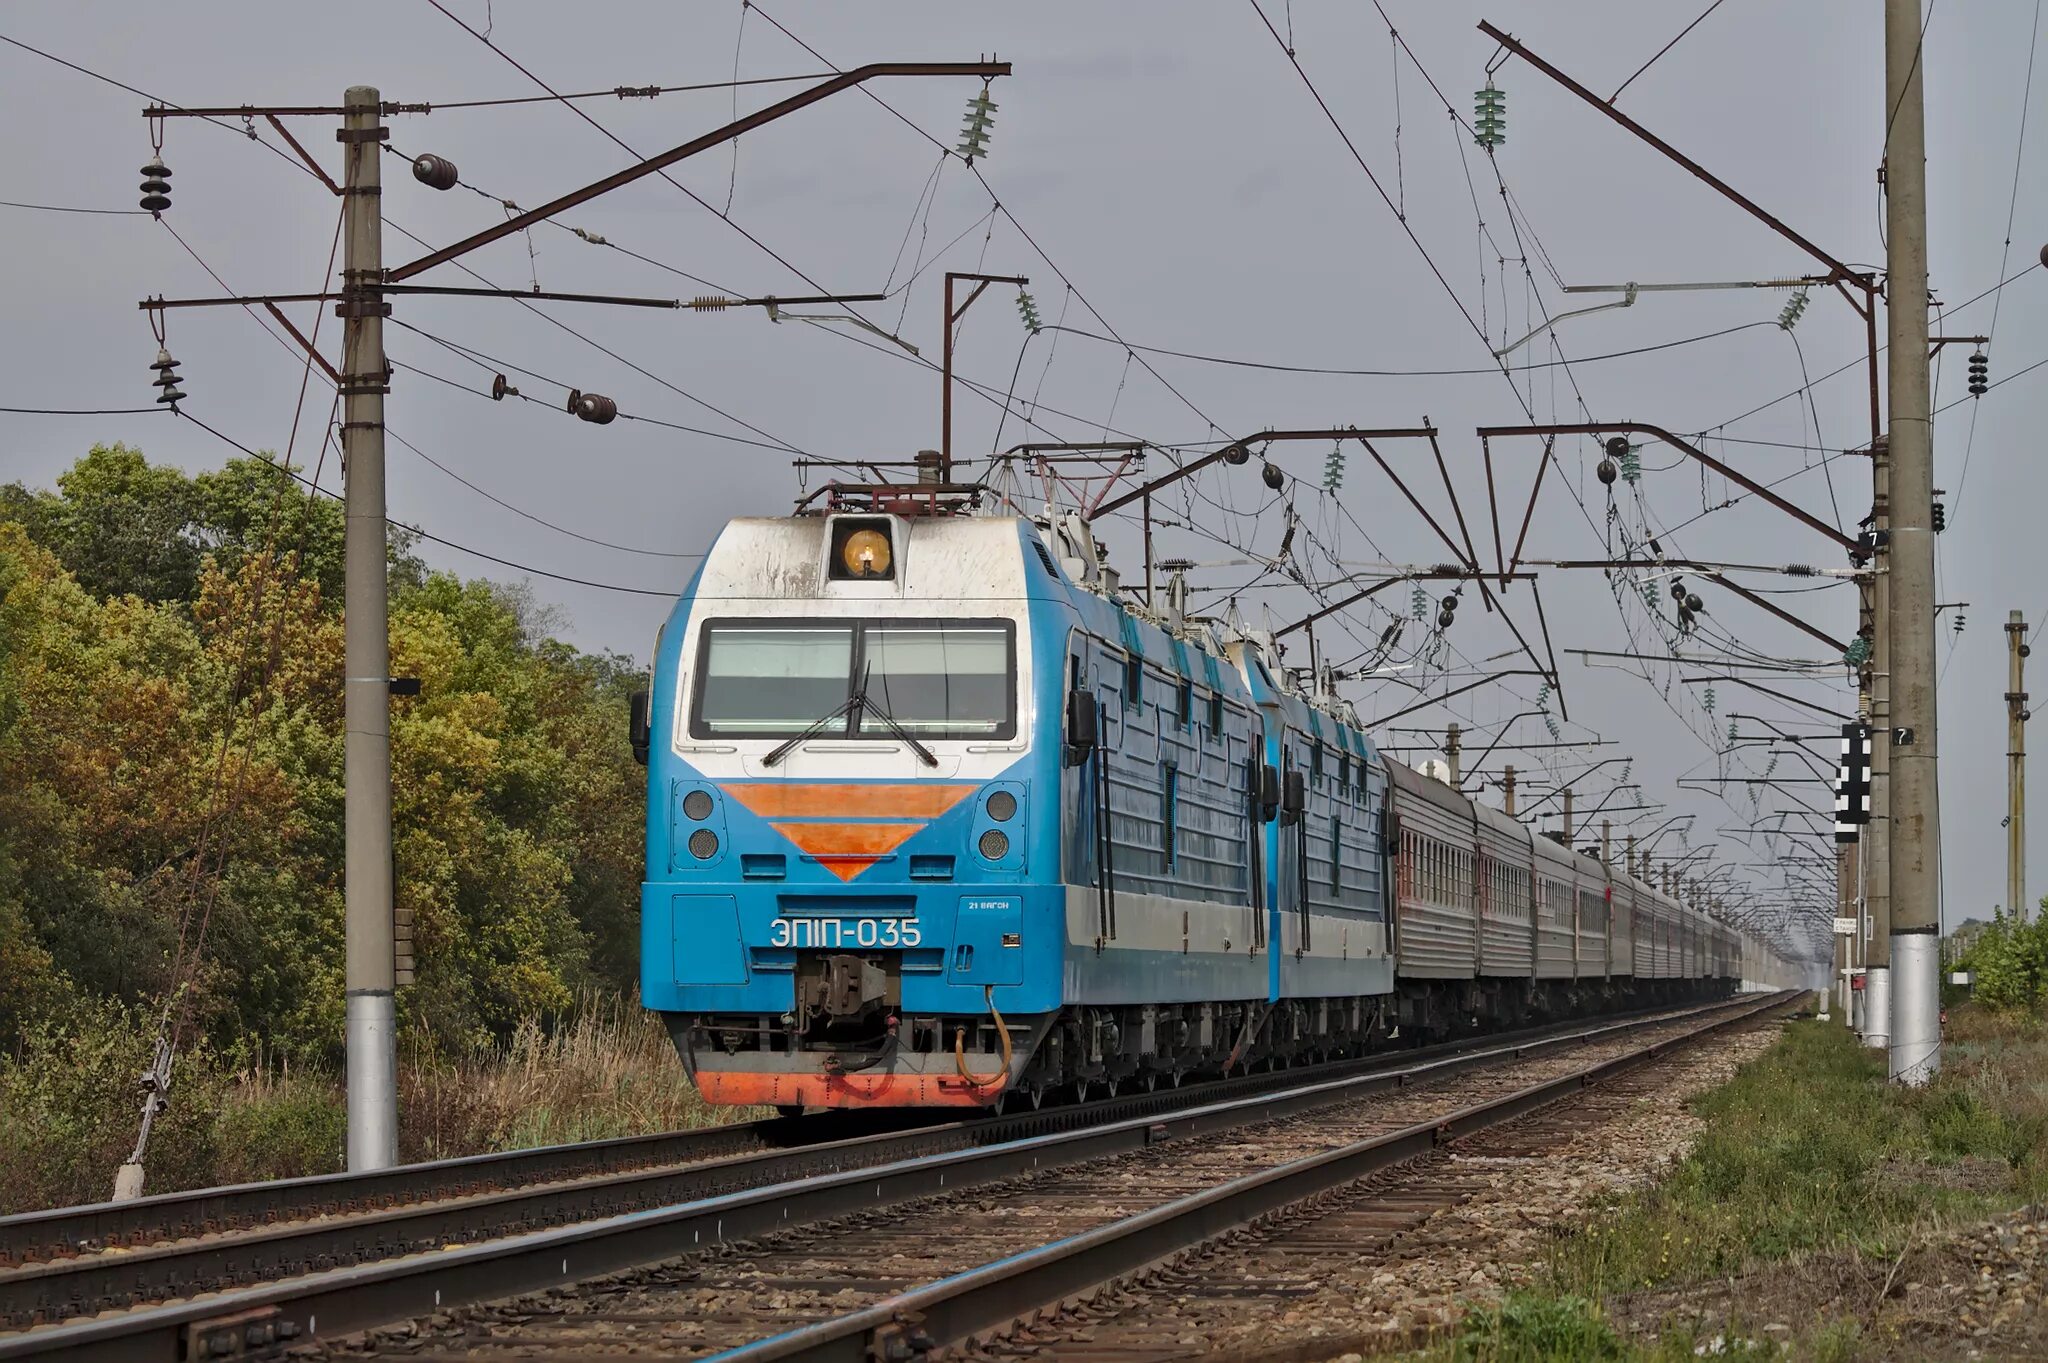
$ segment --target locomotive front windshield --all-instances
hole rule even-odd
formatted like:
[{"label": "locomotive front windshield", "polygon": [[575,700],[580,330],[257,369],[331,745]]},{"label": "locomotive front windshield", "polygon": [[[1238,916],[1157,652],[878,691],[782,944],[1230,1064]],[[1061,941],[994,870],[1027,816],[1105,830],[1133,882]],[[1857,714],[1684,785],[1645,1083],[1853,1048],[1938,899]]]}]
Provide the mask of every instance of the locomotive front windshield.
[{"label": "locomotive front windshield", "polygon": [[[818,734],[886,738],[901,730],[925,738],[1008,738],[1015,734],[1015,628],[1004,620],[848,622],[712,621],[704,626],[692,729],[696,737],[791,737],[832,716]],[[860,704],[851,703],[865,682]]]},{"label": "locomotive front windshield", "polygon": [[857,625],[763,625],[726,623],[707,626],[698,699],[698,732],[709,735],[770,737],[798,732],[847,700]]}]

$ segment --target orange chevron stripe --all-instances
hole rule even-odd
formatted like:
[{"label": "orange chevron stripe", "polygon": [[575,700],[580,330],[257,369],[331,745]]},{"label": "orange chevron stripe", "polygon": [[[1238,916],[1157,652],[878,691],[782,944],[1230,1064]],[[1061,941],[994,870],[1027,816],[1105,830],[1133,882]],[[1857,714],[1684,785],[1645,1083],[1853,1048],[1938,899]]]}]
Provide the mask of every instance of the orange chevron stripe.
[{"label": "orange chevron stripe", "polygon": [[976,785],[915,783],[889,784],[763,782],[723,784],[721,790],[744,807],[762,818],[864,818],[868,817],[935,818],[947,812],[976,789]]},{"label": "orange chevron stripe", "polygon": [[777,822],[770,825],[804,852],[814,857],[843,880],[849,882],[925,827],[923,823],[907,824]]}]

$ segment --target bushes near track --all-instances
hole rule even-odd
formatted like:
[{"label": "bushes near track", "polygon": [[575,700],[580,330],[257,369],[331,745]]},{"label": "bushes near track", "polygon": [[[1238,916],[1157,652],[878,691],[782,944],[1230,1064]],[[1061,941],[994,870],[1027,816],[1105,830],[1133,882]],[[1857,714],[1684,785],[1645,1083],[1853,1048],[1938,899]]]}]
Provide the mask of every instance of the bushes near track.
[{"label": "bushes near track", "polygon": [[2002,913],[1972,939],[1967,949],[1948,968],[1970,972],[1975,980],[1968,997],[1977,1004],[1998,1013],[2017,1016],[2039,1011],[2048,997],[2048,902],[2044,902],[2029,922],[2016,922]]}]

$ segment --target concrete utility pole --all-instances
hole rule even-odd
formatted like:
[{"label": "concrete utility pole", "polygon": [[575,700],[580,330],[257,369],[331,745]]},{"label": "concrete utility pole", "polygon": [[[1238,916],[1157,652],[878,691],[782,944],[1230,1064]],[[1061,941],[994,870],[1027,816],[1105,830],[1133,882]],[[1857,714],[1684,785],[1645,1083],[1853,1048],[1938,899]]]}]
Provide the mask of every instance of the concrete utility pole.
[{"label": "concrete utility pole", "polygon": [[1516,812],[1516,773],[1514,765],[1506,765],[1503,770],[1504,812],[1512,818]]},{"label": "concrete utility pole", "polygon": [[396,1163],[397,1085],[389,709],[390,705],[384,405],[388,382],[383,339],[381,162],[383,129],[378,89],[355,85],[344,96],[344,157],[343,358],[345,517],[345,865],[347,1160],[350,1171],[383,1169]]},{"label": "concrete utility pole", "polygon": [[1561,826],[1565,846],[1569,849],[1574,835],[1573,812],[1574,792],[1569,786],[1562,791],[1562,817]]},{"label": "concrete utility pole", "polygon": [[1890,1074],[1894,1081],[1916,1086],[1927,1083],[1940,1065],[1939,962],[1941,859],[1937,761],[1932,447],[1929,386],[1923,71],[1920,49],[1921,0],[1886,0],[1886,205],[1888,256],[1890,520],[1890,701],[1892,733],[1890,810]]},{"label": "concrete utility pole", "polygon": [[2016,922],[2026,923],[2030,906],[2025,884],[2025,751],[2024,722],[2029,718],[2024,680],[2024,663],[2031,650],[2025,640],[2026,628],[2022,611],[2012,610],[2004,628],[2008,639],[2009,681],[2005,698],[2008,712],[2008,803],[2007,836],[2008,885],[2007,900]]},{"label": "concrete utility pole", "polygon": [[1447,728],[1445,750],[1448,772],[1448,783],[1454,790],[1459,787],[1461,776],[1461,727],[1456,723],[1450,723]]}]

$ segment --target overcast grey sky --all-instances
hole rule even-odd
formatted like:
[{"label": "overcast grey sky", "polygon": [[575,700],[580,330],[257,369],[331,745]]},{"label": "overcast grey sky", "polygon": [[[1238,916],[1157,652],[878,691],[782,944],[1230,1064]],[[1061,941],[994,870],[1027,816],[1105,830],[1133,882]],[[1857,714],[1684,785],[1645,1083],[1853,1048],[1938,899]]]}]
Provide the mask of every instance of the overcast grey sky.
[{"label": "overcast grey sky", "polygon": [[[940,271],[1026,274],[1043,320],[1150,346],[1306,367],[1485,370],[1490,357],[1429,264],[1498,346],[1567,307],[1564,283],[1740,279],[1810,272],[1799,251],[1518,61],[1500,68],[1510,132],[1497,164],[1519,210],[1512,224],[1491,168],[1448,119],[1424,71],[1466,116],[1495,46],[1473,27],[1488,17],[1605,94],[1696,16],[1705,3],[1382,0],[1421,67],[1401,57],[1372,4],[1264,0],[1269,14],[1430,257],[1410,242],[1247,0],[981,5],[774,0],[744,20],[739,2],[560,6],[528,0],[443,0],[497,45],[497,54],[423,0],[334,7],[200,0],[147,22],[110,0],[10,5],[0,32],[178,104],[335,103],[350,83],[433,103],[540,93],[500,52],[563,92],[818,72],[824,67],[766,21],[770,14],[832,61],[1010,59],[984,172],[1014,224],[971,176],[927,141],[860,93],[841,95],[675,171],[732,224],[652,178],[563,216],[564,222],[738,294],[810,292],[765,246],[832,291],[893,291],[864,315],[936,357]],[[725,517],[786,510],[797,487],[790,454],[897,459],[937,442],[937,378],[887,342],[742,311],[715,315],[407,297],[397,320],[504,361],[483,368],[400,326],[387,329],[390,354],[472,391],[400,370],[389,407],[392,446],[391,514],[446,538],[557,575],[672,592]],[[1517,372],[1419,377],[1309,376],[1145,356],[1070,332],[1025,339],[1010,290],[996,289],[963,324],[960,372],[1039,404],[1005,418],[1001,443],[1128,432],[1168,446],[1272,427],[1437,425],[1472,535],[1492,561],[1479,424],[1632,418],[1707,437],[1712,451],[1828,520],[1851,525],[1869,509],[1867,461],[1818,458],[1869,438],[1860,367],[1727,425],[1804,384],[1793,340],[1769,325],[1640,356]],[[154,343],[135,300],[219,292],[170,227],[236,291],[307,291],[320,283],[337,204],[315,180],[233,131],[175,120],[163,146],[176,188],[165,220],[0,209],[7,236],[1,406],[116,407],[146,403]],[[1882,31],[1874,4],[1728,1],[1622,95],[1620,105],[1841,258],[1881,262]],[[1948,918],[1984,913],[2003,896],[2004,614],[2048,612],[2037,441],[2044,369],[1938,418],[1936,483],[1951,490],[1940,599],[1970,602],[1965,632],[1940,631]],[[1691,811],[1694,846],[1755,820],[1738,785],[1734,808],[1675,779],[1763,774],[1763,748],[1718,753],[1732,710],[1815,733],[1830,720],[1724,682],[1708,715],[1692,668],[1590,667],[1567,648],[1665,651],[1633,588],[1620,608],[1598,574],[1545,572],[1542,596],[1573,722],[1562,733],[1613,747],[1521,754],[1523,772],[1632,754],[1642,830]],[[1942,303],[1956,305],[1998,282],[2035,5],[1936,3],[1926,39],[1932,279]],[[0,44],[11,135],[0,149],[7,200],[126,208],[150,149],[138,97]],[[393,147],[452,157],[468,183],[527,207],[626,164],[627,154],[559,103],[394,118]],[[1654,447],[1616,522],[1693,558],[1842,565],[1825,541],[1752,499],[1689,522],[1739,491]],[[191,413],[255,448],[286,447],[302,362],[238,309],[172,317]],[[1312,578],[1368,562],[1439,563],[1448,554],[1355,445],[1338,496],[1321,492],[1326,447],[1276,449],[1307,530],[1296,549]],[[1784,292],[1666,293],[1570,322],[1516,354],[1516,363],[1602,355],[1776,318]],[[45,484],[96,441],[123,440],[193,470],[231,453],[196,426],[166,418],[3,416],[0,476]],[[497,285],[676,297],[706,287],[550,227],[466,261]],[[1252,464],[1166,499],[1162,551],[1208,563],[1279,548],[1283,515]],[[1601,557],[1608,530],[1592,441],[1564,440],[1528,537],[1533,559]],[[1515,639],[1467,590],[1444,670],[1348,687],[1368,721],[1475,676],[1473,659],[1514,668]],[[386,160],[387,263],[497,221],[496,203],[419,186],[396,156]],[[644,655],[665,600],[531,578],[577,644]],[[733,117],[731,90],[579,106],[642,153],[669,147]],[[513,366],[616,398],[624,412],[760,442],[754,445],[628,420],[598,429],[566,417],[559,384],[511,373],[541,404],[484,401],[492,369]],[[2048,356],[2039,267],[2004,291],[1991,360],[1994,381]],[[1768,657],[1822,658],[1828,650],[1710,584],[1697,584],[1714,627]],[[951,146],[976,82],[951,78],[874,86],[904,118]],[[1861,355],[1861,324],[1839,299],[1817,294],[1795,333],[1813,379]],[[2020,175],[2008,275],[2048,239],[2038,91]],[[1534,706],[1537,679],[1522,676],[1395,722],[1492,725]],[[1753,883],[1778,887],[1785,848],[1829,854],[1825,839],[1756,839],[1721,851]],[[1510,548],[1539,447],[1507,440],[1493,449]],[[1851,588],[1773,598],[1844,639],[1856,628]],[[1388,445],[1393,467],[1453,525],[1425,445]],[[999,404],[961,394],[955,447],[978,455],[995,440]],[[1293,586],[1238,597],[1253,622],[1294,619],[1315,603]],[[1361,651],[1390,619],[1373,610],[1321,636],[1337,662]],[[314,385],[292,458],[311,469],[331,396]],[[1845,685],[1751,675],[1828,709],[1852,707]],[[1831,803],[1824,784],[1764,792],[1761,810]],[[302,119],[297,134],[331,169],[340,164],[328,120]],[[519,574],[428,544],[433,564],[516,582]],[[1938,402],[1964,397],[1963,346],[1943,354]],[[1952,334],[1990,329],[1989,298],[1941,323]],[[1194,575],[1207,587],[1246,583],[1257,570],[1219,565]],[[1540,652],[1528,588],[1504,602]],[[1136,548],[1122,525],[1107,532],[1118,563],[1136,577]],[[1621,773],[1618,761],[1587,780],[1582,811]],[[740,90],[743,111],[797,86]],[[1548,742],[1541,722],[1522,719],[1513,737]]]}]

